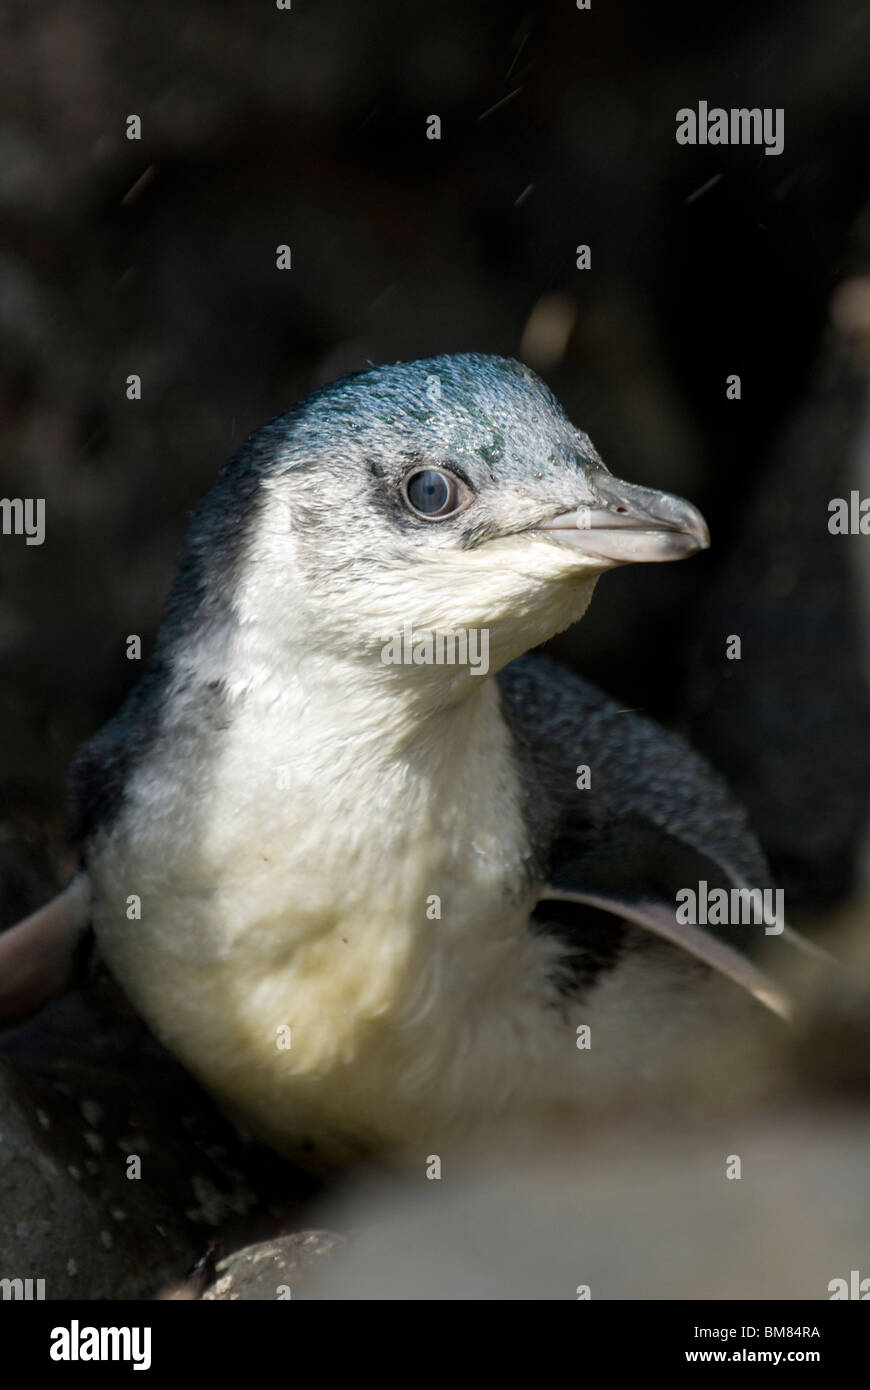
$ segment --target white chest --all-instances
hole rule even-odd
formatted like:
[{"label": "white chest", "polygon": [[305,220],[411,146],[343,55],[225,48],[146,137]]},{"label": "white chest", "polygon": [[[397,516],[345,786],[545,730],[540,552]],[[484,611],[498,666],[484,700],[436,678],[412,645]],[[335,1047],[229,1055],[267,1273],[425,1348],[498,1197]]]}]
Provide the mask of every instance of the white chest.
[{"label": "white chest", "polygon": [[[466,707],[435,717],[409,739],[401,729],[402,712],[336,711],[306,700],[302,684],[241,699],[217,747],[160,753],[138,777],[117,831],[90,867],[97,900],[95,927],[107,961],[155,1031],[210,1086],[276,1142],[292,1147],[300,1134],[373,1133],[402,1135],[487,1093],[499,1105],[516,1084],[516,1058],[505,1057],[503,1031],[540,1030],[551,950],[527,932],[527,920],[536,895],[520,808],[521,788],[493,682],[483,682]],[[127,919],[128,895],[141,899],[141,920]]]}]

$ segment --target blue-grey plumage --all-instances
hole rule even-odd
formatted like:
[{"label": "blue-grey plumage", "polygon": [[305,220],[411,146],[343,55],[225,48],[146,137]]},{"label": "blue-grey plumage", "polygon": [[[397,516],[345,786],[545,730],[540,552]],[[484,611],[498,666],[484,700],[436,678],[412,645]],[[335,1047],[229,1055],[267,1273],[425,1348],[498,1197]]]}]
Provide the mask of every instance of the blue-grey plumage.
[{"label": "blue-grey plumage", "polygon": [[[67,897],[69,923],[92,921],[102,956],[154,1031],[222,1101],[279,1148],[335,1161],[364,1149],[470,1128],[496,1115],[583,1103],[584,1088],[634,1064],[677,1015],[696,1011],[715,967],[778,1009],[782,1001],[731,939],[674,924],[674,886],[767,882],[763,856],[721,783],[679,738],[616,706],[586,682],[525,653],[582,616],[599,575],[617,563],[679,559],[708,545],[705,523],[688,502],[614,479],[541,381],[521,363],[464,354],[371,369],[330,384],[257,432],[224,471],[194,517],[152,661],[120,712],[81,752],[72,774],[84,869]],[[586,1080],[577,1078],[575,1025],[600,1019],[600,1044]],[[644,927],[672,943],[640,950]],[[576,765],[589,765],[591,784],[578,787]],[[476,663],[459,637],[478,636]]]}]

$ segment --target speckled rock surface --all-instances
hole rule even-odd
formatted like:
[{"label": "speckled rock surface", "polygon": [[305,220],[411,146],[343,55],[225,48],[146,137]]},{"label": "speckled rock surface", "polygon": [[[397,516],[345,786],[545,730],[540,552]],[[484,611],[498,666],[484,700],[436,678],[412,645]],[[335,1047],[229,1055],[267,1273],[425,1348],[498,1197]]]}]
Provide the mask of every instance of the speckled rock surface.
[{"label": "speckled rock surface", "polygon": [[174,1077],[126,1074],[69,1063],[35,1064],[0,1062],[0,1278],[45,1279],[45,1299],[151,1298],[170,1282],[181,1280],[212,1244],[224,1250],[285,1223],[292,1206],[295,1171],[240,1139],[189,1082]]}]

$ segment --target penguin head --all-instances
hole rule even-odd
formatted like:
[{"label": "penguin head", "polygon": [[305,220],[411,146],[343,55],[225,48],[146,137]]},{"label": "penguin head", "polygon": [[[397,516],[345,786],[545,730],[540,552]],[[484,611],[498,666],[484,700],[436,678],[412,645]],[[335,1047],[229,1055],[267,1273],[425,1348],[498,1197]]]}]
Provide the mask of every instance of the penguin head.
[{"label": "penguin head", "polygon": [[550,391],[528,368],[512,360],[480,355],[454,355],[377,367],[333,382],[266,426],[249,442],[236,464],[258,472],[258,503],[246,545],[236,610],[246,622],[270,625],[271,639],[280,646],[290,628],[315,645],[374,660],[389,636],[407,629],[428,632],[486,629],[493,670],[582,617],[601,572],[621,563],[680,559],[708,545],[707,529],[698,512],[682,499],[619,481],[608,472],[587,436],[571,424]]}]

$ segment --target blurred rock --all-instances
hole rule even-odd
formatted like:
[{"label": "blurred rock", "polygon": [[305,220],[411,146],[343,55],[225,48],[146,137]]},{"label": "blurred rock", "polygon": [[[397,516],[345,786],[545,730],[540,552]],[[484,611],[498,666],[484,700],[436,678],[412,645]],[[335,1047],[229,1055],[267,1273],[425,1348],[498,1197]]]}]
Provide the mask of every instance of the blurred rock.
[{"label": "blurred rock", "polygon": [[241,1249],[220,1262],[218,1266],[218,1277],[201,1296],[203,1301],[256,1301],[294,1298],[304,1294],[310,1274],[326,1262],[343,1258],[345,1246],[344,1237],[325,1231],[302,1231]]},{"label": "blurred rock", "polygon": [[521,1148],[494,1148],[484,1155],[445,1154],[441,1180],[428,1182],[421,1162],[417,1178],[388,1187],[381,1181],[360,1182],[317,1214],[333,1228],[355,1230],[345,1250],[316,1271],[299,1297],[334,1300],[576,1300],[583,1285],[592,1299],[828,1299],[830,1281],[857,1269],[869,1275],[870,1217],[866,1200],[866,1174],[870,1156],[870,1122],[823,1108],[785,1111],[717,1128],[702,1136],[676,1128],[667,1138],[629,1124],[569,1148],[557,1131]]}]

